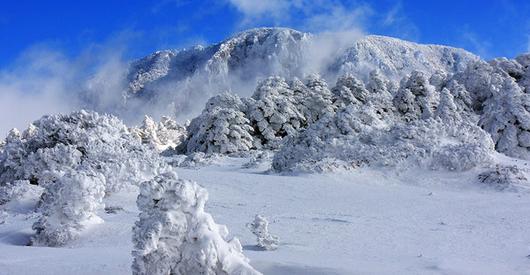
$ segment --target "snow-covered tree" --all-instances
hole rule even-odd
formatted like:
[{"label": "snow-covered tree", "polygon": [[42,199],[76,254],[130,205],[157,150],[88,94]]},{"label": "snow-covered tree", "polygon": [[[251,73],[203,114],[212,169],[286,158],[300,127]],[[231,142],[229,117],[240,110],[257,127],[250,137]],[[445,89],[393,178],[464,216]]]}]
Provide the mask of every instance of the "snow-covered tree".
[{"label": "snow-covered tree", "polygon": [[174,149],[182,143],[188,134],[185,127],[180,125],[174,120],[165,116],[162,117],[160,122],[156,123],[151,117],[145,115],[142,125],[138,127],[131,128],[131,133],[141,140],[143,144],[147,144],[156,150],[161,152],[167,149]]},{"label": "snow-covered tree", "polygon": [[17,180],[28,180],[33,184],[41,184],[45,173],[55,170],[72,169],[76,170],[78,166],[83,166],[102,174],[105,178],[106,192],[115,192],[130,183],[137,184],[151,177],[160,163],[156,154],[142,145],[131,134],[126,127],[118,118],[108,115],[100,115],[94,112],[80,111],[65,115],[45,116],[34,122],[21,134],[13,130],[6,139],[6,145],[0,155],[0,185]]},{"label": "snow-covered tree", "polygon": [[331,92],[333,93],[333,104],[338,107],[344,107],[351,104],[361,104],[366,102],[368,95],[368,91],[365,87],[364,83],[350,74],[346,74],[338,78],[336,86],[332,88]]},{"label": "snow-covered tree", "polygon": [[256,215],[252,223],[247,224],[247,226],[251,231],[257,238],[257,246],[264,250],[276,250],[279,245],[279,238],[276,236],[269,233],[268,227],[269,223],[267,219],[260,215]]},{"label": "snow-covered tree", "polygon": [[423,72],[413,71],[409,78],[404,78],[401,83],[398,91],[394,99],[394,104],[399,112],[408,120],[420,118],[424,119],[432,117],[434,110],[434,106],[436,102],[435,93],[435,87],[430,84],[428,78]]},{"label": "snow-covered tree", "polygon": [[467,170],[483,163],[488,163],[493,149],[493,144],[488,134],[472,123],[466,122],[459,123],[457,127],[444,121],[435,119],[417,120],[408,122],[396,120],[391,123],[380,120],[377,114],[368,108],[359,108],[354,105],[350,105],[308,127],[308,129],[286,143],[274,157],[272,165],[274,170],[284,172],[325,172],[329,169],[342,168],[351,169],[362,165],[381,166],[413,165],[428,168],[451,170]]},{"label": "snow-covered tree", "polygon": [[473,112],[473,103],[472,98],[470,94],[463,85],[454,80],[450,80],[444,88],[448,89],[453,97],[453,100],[456,106],[459,113],[465,113],[469,114]]},{"label": "snow-covered tree", "polygon": [[187,153],[198,152],[227,154],[242,151],[249,151],[253,146],[252,128],[249,124],[249,121],[242,112],[229,108],[221,108],[217,107],[210,111],[204,112],[191,122],[190,126],[198,130],[194,132],[190,132],[190,136],[186,143],[186,149]]},{"label": "snow-covered tree", "polygon": [[15,130],[8,135],[4,149],[0,155],[0,186],[6,187],[14,182],[23,181],[43,188],[44,192],[39,203],[38,213],[42,215],[33,227],[38,234],[32,239],[34,244],[51,246],[62,245],[76,236],[88,224],[98,219],[95,212],[103,206],[102,200],[103,196],[116,192],[132,184],[137,184],[152,177],[164,164],[153,151],[145,147],[131,135],[126,126],[118,119],[112,116],[98,114],[93,112],[80,111],[65,115],[45,116],[31,124],[22,134]]},{"label": "snow-covered tree", "polygon": [[166,274],[216,274],[261,274],[249,265],[249,261],[242,253],[242,247],[237,239],[226,241],[228,231],[226,227],[215,223],[211,215],[203,211],[207,200],[207,192],[196,183],[179,179],[174,172],[166,172],[142,184],[137,201],[137,205],[141,212],[133,230],[133,237],[134,249],[132,253],[134,259],[132,267],[133,274],[159,275]]},{"label": "snow-covered tree", "polygon": [[209,100],[200,116],[192,120],[188,128],[189,135],[187,140],[183,143],[182,150],[187,153],[200,152],[209,153],[220,153],[225,154],[251,150],[254,140],[252,135],[253,129],[250,122],[241,110],[245,111],[246,105],[235,95],[226,93],[214,97]]},{"label": "snow-covered tree", "polygon": [[306,91],[298,101],[298,106],[301,110],[302,114],[304,115],[305,121],[309,124],[316,122],[319,118],[326,114],[334,112],[334,106],[332,103],[332,99],[333,95],[329,89],[326,81],[316,74],[312,74],[307,77],[305,81]]},{"label": "snow-covered tree", "polygon": [[489,133],[496,145],[496,149],[501,152],[511,156],[529,159],[530,155],[529,149],[530,145],[530,96],[522,91],[512,78],[506,78],[500,88],[492,90],[492,96],[487,99],[483,104],[483,111],[478,124]]},{"label": "snow-covered tree", "polygon": [[440,99],[439,103],[435,112],[435,116],[441,119],[447,123],[454,123],[461,120],[461,116],[455,103],[454,102],[454,98],[451,93],[447,88],[443,88],[440,94]]},{"label": "snow-covered tree", "polygon": [[102,223],[102,219],[96,215],[96,211],[103,207],[102,200],[105,194],[105,179],[102,174],[89,169],[78,170],[68,169],[65,171],[50,171],[45,174],[47,185],[39,203],[39,208],[41,215],[38,221],[34,223],[32,228],[36,231],[36,235],[31,238],[32,245],[43,246],[61,246],[76,238],[83,229],[92,224]]},{"label": "snow-covered tree", "polygon": [[[255,91],[249,104],[248,116],[254,129],[255,145],[258,148],[264,147],[273,149],[278,148],[283,137],[294,135],[300,129],[306,125],[306,119],[300,109],[295,92],[283,78],[277,77],[269,77],[260,83]],[[301,93],[307,88],[296,81],[291,86],[297,87],[297,91]]]}]

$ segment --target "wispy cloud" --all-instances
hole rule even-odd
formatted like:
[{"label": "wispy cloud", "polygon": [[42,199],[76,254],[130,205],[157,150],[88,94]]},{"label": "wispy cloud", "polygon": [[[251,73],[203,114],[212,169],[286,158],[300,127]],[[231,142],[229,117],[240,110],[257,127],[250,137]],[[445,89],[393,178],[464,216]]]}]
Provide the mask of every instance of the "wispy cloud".
[{"label": "wispy cloud", "polygon": [[388,11],[381,13],[381,18],[379,22],[382,27],[386,29],[395,34],[401,38],[416,41],[418,40],[420,35],[420,31],[418,27],[407,17],[401,1],[397,1]]},{"label": "wispy cloud", "polygon": [[82,108],[94,108],[111,111],[117,106],[121,99],[127,64],[121,57],[124,49],[118,41],[114,40],[103,44],[95,44],[89,45],[78,55],[72,57],[65,54],[55,45],[39,44],[28,49],[12,64],[0,70],[0,124],[0,136],[4,136],[10,128],[24,128],[30,123],[44,114],[64,113]]},{"label": "wispy cloud", "polygon": [[487,59],[492,58],[491,50],[492,44],[487,40],[482,38],[476,33],[470,30],[468,26],[464,26],[464,30],[461,34],[461,38],[466,48],[471,51],[483,58]]},{"label": "wispy cloud", "polygon": [[243,0],[226,0],[244,16],[240,24],[243,28],[250,27],[264,23],[280,26],[289,26],[300,29],[317,33],[337,30],[346,31],[344,30],[362,29],[363,22],[372,12],[371,8],[366,4],[359,4],[348,1],[344,1],[330,0],[326,1],[320,0],[296,0],[292,1],[278,0],[263,1]]},{"label": "wispy cloud", "polygon": [[259,20],[267,17],[279,20],[293,7],[293,3],[289,1],[279,0],[258,1],[250,0],[229,0],[229,2],[240,12],[244,15],[244,20],[243,24],[248,24],[255,20]]}]

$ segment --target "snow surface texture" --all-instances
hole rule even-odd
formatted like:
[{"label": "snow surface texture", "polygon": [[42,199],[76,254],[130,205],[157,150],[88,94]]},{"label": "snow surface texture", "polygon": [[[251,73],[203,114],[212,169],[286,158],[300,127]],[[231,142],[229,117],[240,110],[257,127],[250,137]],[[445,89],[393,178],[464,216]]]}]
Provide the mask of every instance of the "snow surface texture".
[{"label": "snow surface texture", "polygon": [[252,223],[247,224],[247,226],[251,231],[257,238],[257,247],[258,247],[264,250],[276,250],[279,245],[279,239],[277,236],[270,234],[268,228],[269,224],[268,220],[264,217],[259,215],[256,215]]},{"label": "snow surface texture", "polygon": [[[361,168],[344,173],[285,176],[267,173],[269,162],[254,168],[240,168],[250,160],[224,157],[214,165],[204,166],[200,170],[176,168],[179,177],[198,182],[207,189],[210,197],[205,210],[213,216],[216,222],[228,225],[232,237],[237,235],[252,266],[262,273],[275,275],[308,274],[527,274],[530,269],[529,255],[530,193],[525,189],[499,191],[479,183],[476,175],[490,169],[461,172],[430,171],[414,169],[403,172],[386,169]],[[25,246],[31,235],[31,224],[38,219],[30,210],[39,198],[26,193],[28,197],[9,205],[0,228],[0,269],[2,274],[131,274],[132,227],[139,214],[136,203],[138,192],[124,192],[103,199],[106,205],[120,210],[115,213],[107,213],[102,209],[96,213],[106,221],[85,232],[67,247],[53,248]],[[245,225],[254,218],[257,212],[275,222],[269,224],[270,231],[281,237],[281,244],[277,250],[265,251],[255,248],[256,238]],[[495,160],[506,166],[516,165],[528,179],[528,163],[500,156]]]},{"label": "snow surface texture", "polygon": [[134,248],[133,253],[134,261],[132,266],[133,274],[143,275],[188,274],[206,274],[211,275],[220,274],[248,275],[261,274],[248,265],[248,260],[242,253],[242,246],[236,238],[226,242],[228,231],[226,227],[215,223],[210,215],[204,212],[205,204],[208,196],[206,190],[193,182],[178,179],[175,172],[166,172],[142,184],[137,201],[138,207],[141,211],[140,220],[136,222],[133,231],[133,238]]}]

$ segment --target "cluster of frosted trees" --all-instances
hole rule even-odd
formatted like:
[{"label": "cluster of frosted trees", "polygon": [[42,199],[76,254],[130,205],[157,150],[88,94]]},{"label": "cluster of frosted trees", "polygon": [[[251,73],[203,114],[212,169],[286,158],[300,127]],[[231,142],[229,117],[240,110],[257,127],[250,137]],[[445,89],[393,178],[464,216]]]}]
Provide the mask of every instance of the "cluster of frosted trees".
[{"label": "cluster of frosted trees", "polygon": [[521,56],[515,60],[499,59],[488,63],[481,61],[472,64],[464,71],[454,75],[438,72],[431,74],[415,71],[399,81],[388,79],[377,71],[372,71],[364,80],[351,75],[345,75],[338,78],[334,87],[329,88],[325,80],[313,74],[303,80],[295,79],[288,81],[280,77],[270,77],[260,83],[251,98],[240,98],[235,95],[225,94],[212,98],[208,103],[202,114],[193,120],[181,151],[187,153],[198,152],[227,154],[252,150],[272,149],[277,151],[273,161],[273,168],[278,171],[324,171],[336,168],[349,168],[361,165],[398,165],[405,162],[436,169],[466,170],[489,161],[491,151],[496,150],[510,156],[528,159],[530,146],[530,98],[527,93],[530,86],[529,56]]}]

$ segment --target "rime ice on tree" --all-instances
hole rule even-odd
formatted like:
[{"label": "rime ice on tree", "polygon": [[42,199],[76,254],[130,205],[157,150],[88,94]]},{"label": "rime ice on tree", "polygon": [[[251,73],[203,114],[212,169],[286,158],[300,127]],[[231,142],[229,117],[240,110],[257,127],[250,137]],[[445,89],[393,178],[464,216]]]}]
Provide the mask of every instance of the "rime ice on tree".
[{"label": "rime ice on tree", "polygon": [[133,237],[134,249],[132,253],[134,260],[132,267],[134,274],[158,275],[173,274],[224,274],[249,275],[260,274],[249,265],[248,260],[242,253],[242,247],[237,239],[226,241],[228,231],[226,227],[215,223],[211,215],[203,211],[208,196],[206,190],[194,182],[178,179],[174,172],[166,172],[142,184],[137,204],[141,212],[133,230]]},{"label": "rime ice on tree", "polygon": [[276,250],[279,245],[279,238],[276,236],[269,233],[268,227],[269,223],[267,219],[260,215],[256,215],[254,221],[246,225],[257,238],[257,246],[262,249],[267,250]]}]

